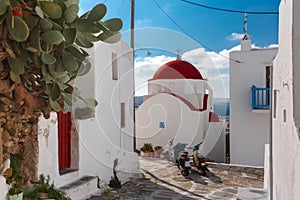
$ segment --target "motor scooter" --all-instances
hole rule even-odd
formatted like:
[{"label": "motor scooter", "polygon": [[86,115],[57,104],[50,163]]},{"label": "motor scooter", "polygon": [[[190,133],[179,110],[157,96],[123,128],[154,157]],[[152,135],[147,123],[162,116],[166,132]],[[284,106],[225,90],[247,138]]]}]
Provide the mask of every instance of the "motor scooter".
[{"label": "motor scooter", "polygon": [[198,154],[197,157],[197,158],[199,162],[199,163],[197,166],[194,156],[193,159],[193,163],[195,167],[197,167],[198,170],[201,170],[203,176],[206,176],[206,172],[209,172],[209,169],[208,171],[206,160],[204,156]]},{"label": "motor scooter", "polygon": [[189,153],[185,151],[181,151],[183,152],[180,152],[178,157],[175,161],[179,170],[180,170],[182,175],[184,176],[188,176],[190,172],[191,168],[190,160],[188,154]]}]

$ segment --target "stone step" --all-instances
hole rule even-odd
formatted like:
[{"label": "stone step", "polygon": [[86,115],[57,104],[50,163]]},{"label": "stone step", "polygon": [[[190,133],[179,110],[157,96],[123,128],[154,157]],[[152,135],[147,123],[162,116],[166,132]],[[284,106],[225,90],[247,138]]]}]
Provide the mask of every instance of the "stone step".
[{"label": "stone step", "polygon": [[237,200],[256,199],[254,200],[268,200],[269,198],[269,197],[267,189],[255,188],[250,187],[248,188],[238,188],[238,191]]},{"label": "stone step", "polygon": [[89,176],[85,176],[81,178],[59,188],[59,189],[64,191],[72,200],[84,200],[95,194],[99,193],[100,191],[97,185],[98,185],[98,179],[97,177]]}]

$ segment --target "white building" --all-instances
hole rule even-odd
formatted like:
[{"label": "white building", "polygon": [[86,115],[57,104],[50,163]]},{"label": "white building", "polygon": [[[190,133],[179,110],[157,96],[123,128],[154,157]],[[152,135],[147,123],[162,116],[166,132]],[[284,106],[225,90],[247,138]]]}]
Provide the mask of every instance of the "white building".
[{"label": "white building", "polygon": [[152,79],[148,80],[148,96],[145,96],[144,102],[136,111],[136,128],[137,148],[142,147],[144,143],[152,143],[153,146],[165,146],[174,137],[174,143],[185,143],[189,148],[203,141],[203,146],[205,154],[209,157],[217,161],[224,161],[224,136],[222,133],[223,123],[219,122],[219,118],[213,111],[213,96],[212,91],[207,82],[196,68],[188,62],[181,60],[174,60],[163,65],[156,71]]},{"label": "white building", "polygon": [[[95,98],[100,103],[95,109],[94,116],[91,117],[89,110],[74,108],[71,114],[64,115],[60,114],[52,113],[50,119],[46,120],[41,116],[39,123],[39,157],[38,170],[39,174],[50,175],[51,180],[59,187],[66,189],[73,199],[81,199],[86,195],[94,192],[98,190],[97,185],[103,186],[108,183],[113,175],[113,167],[115,163],[119,180],[124,181],[131,177],[136,173],[139,173],[139,163],[137,154],[133,152],[133,138],[134,124],[132,118],[134,110],[133,105],[133,97],[134,87],[132,50],[129,46],[122,42],[111,45],[99,42],[95,46],[91,52],[92,64],[92,69],[87,75],[78,78],[75,83],[78,88],[82,92],[82,96]],[[72,182],[79,183],[81,189],[69,187]],[[84,118],[89,115],[91,118],[80,120],[74,118]],[[80,185],[80,180],[87,184]]]},{"label": "white building", "polygon": [[300,199],[300,135],[299,131],[300,123],[300,19],[300,2],[295,0],[284,0],[286,1],[281,1],[279,13],[279,50],[273,64],[273,79],[272,134],[272,160],[271,167],[273,171],[273,176],[271,176],[270,185],[272,193],[273,199],[281,199],[296,200]]},{"label": "white building", "polygon": [[264,145],[269,143],[269,105],[270,71],[270,67],[277,52],[277,48],[251,49],[251,41],[246,33],[241,43],[241,51],[234,51],[230,53],[230,135],[230,163],[237,164],[259,166],[263,166],[264,162]]}]

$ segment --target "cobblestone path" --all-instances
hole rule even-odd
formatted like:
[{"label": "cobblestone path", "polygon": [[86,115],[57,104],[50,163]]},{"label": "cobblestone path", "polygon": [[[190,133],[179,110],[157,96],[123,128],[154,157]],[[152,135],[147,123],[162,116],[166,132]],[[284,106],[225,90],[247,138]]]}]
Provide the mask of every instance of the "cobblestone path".
[{"label": "cobblestone path", "polygon": [[183,177],[175,165],[164,160],[140,158],[140,164],[144,177],[128,181],[119,189],[109,189],[100,196],[90,198],[90,200],[113,200],[117,199],[124,200],[170,200],[189,200],[193,199],[214,200],[230,200],[236,199],[236,196],[238,187],[256,187],[261,188],[263,185],[263,177],[261,173],[255,173],[255,170],[246,172],[230,169],[225,169],[216,165],[211,165],[210,170],[206,177],[200,176],[195,170],[187,177]]}]

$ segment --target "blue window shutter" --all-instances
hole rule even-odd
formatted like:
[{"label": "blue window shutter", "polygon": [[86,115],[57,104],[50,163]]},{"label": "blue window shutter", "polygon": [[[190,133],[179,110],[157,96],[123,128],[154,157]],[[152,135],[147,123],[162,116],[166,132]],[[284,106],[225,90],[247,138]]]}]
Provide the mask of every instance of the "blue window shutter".
[{"label": "blue window shutter", "polygon": [[163,122],[159,122],[159,128],[165,128],[165,123]]}]

